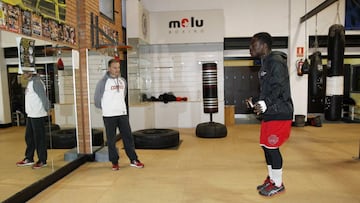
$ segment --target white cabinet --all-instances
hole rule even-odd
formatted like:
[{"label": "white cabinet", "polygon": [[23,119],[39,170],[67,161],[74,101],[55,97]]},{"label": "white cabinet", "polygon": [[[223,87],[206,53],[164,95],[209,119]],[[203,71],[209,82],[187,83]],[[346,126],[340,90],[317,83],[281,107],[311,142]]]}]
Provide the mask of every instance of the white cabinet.
[{"label": "white cabinet", "polygon": [[200,102],[171,102],[167,103],[159,102],[154,103],[155,120],[155,124],[156,128],[191,128],[196,126],[200,122],[202,110]]},{"label": "white cabinet", "polygon": [[[202,102],[198,101],[196,102],[170,102],[166,103],[160,102],[152,102],[144,103],[137,105],[130,106],[129,111],[130,123],[133,131],[150,128],[193,128],[201,123],[210,121],[210,115],[203,112],[203,107]],[[219,102],[219,111],[220,112],[213,114],[213,121],[215,122],[224,123],[224,106],[223,102]]]},{"label": "white cabinet", "polygon": [[154,110],[153,103],[141,103],[143,104],[133,105],[129,107],[129,118],[132,131],[135,131],[143,129],[153,128],[155,127],[154,120]]}]

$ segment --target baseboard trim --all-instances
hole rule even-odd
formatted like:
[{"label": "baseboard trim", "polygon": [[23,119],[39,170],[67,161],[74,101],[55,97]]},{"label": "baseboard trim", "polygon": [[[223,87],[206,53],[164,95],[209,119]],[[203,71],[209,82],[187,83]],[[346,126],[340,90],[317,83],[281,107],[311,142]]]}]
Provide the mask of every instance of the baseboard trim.
[{"label": "baseboard trim", "polygon": [[8,123],[6,124],[0,124],[0,128],[6,128],[14,126],[11,124],[13,123]]}]

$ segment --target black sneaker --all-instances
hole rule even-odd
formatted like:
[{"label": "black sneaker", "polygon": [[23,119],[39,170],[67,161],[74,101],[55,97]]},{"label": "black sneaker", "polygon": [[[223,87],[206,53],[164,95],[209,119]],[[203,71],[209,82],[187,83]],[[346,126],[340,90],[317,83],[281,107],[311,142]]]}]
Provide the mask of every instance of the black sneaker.
[{"label": "black sneaker", "polygon": [[279,187],[275,186],[274,182],[273,184],[272,182],[270,185],[259,191],[259,194],[263,196],[268,196],[268,197],[281,193],[285,191],[285,188],[283,184]]},{"label": "black sneaker", "polygon": [[269,176],[266,176],[268,177],[264,180],[263,184],[257,186],[257,190],[259,191],[262,190],[271,184],[271,181]]}]

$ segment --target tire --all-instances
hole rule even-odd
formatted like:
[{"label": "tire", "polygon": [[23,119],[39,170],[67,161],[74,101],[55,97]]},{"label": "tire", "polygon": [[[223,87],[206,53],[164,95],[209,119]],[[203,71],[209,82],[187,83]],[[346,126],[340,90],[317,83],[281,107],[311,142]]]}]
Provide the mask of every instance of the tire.
[{"label": "tire", "polygon": [[222,138],[227,136],[227,129],[225,125],[219,123],[213,122],[208,122],[206,123],[202,123],[197,125],[196,130],[196,135],[197,137],[206,138]]},{"label": "tire", "polygon": [[52,148],[55,149],[69,149],[73,148],[77,145],[76,134],[76,130],[75,128],[72,128],[68,129],[64,129],[52,132]]},{"label": "tire", "polygon": [[92,129],[92,146],[102,146],[104,145],[104,141],[103,132],[102,130],[94,129]]},{"label": "tire", "polygon": [[175,147],[179,145],[179,132],[175,130],[169,129],[145,129],[143,130],[139,130],[132,133],[134,137],[135,147],[137,149],[161,149],[166,148]]},{"label": "tire", "polygon": [[46,140],[46,144],[48,149],[51,148],[50,141],[50,135],[52,135],[54,131],[56,131],[60,130],[60,126],[56,124],[51,124],[49,129],[49,125],[47,122],[45,125]]},{"label": "tire", "polygon": [[[77,146],[76,133],[76,129],[74,128],[70,128],[66,129],[63,129],[54,131],[53,130],[51,134],[52,136],[52,146],[50,144],[50,137],[49,139],[49,143],[48,148],[52,147],[53,149],[69,149],[73,148]],[[103,132],[100,130],[96,129],[92,129],[92,146],[103,146],[104,144]]]},{"label": "tire", "polygon": [[51,134],[49,133],[55,131],[60,130],[60,126],[56,124],[51,124],[49,128],[49,124],[47,122],[45,125],[45,132],[47,135],[48,136]]}]

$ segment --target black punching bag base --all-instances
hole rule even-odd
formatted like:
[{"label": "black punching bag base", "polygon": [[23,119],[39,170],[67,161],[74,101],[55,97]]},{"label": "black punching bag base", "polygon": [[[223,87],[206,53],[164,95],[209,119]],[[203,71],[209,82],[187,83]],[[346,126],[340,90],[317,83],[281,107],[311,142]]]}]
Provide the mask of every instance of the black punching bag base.
[{"label": "black punching bag base", "polygon": [[227,135],[227,129],[225,125],[220,123],[212,122],[208,122],[204,123],[201,123],[197,125],[196,130],[196,135],[197,137],[208,138],[219,138],[226,137]]}]

